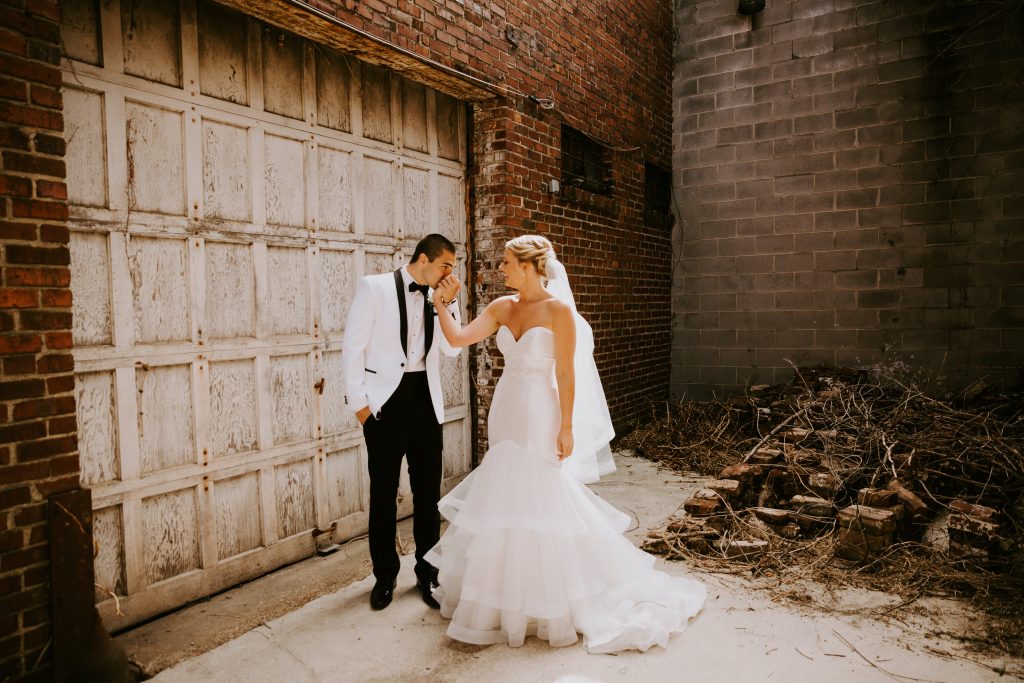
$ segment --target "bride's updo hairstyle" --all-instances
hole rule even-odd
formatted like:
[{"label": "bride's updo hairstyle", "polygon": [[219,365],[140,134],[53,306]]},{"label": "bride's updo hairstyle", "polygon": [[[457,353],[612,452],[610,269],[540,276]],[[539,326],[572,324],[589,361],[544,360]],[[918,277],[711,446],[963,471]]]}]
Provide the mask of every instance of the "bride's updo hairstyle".
[{"label": "bride's updo hairstyle", "polygon": [[522,235],[506,242],[505,247],[510,250],[520,263],[532,263],[541,277],[547,277],[547,261],[549,257],[554,257],[554,252],[551,242],[546,238],[540,235]]}]

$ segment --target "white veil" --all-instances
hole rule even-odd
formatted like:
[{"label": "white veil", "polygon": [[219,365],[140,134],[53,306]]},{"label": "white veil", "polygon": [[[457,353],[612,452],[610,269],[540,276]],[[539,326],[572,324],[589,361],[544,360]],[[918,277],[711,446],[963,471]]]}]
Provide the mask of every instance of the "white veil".
[{"label": "white veil", "polygon": [[594,359],[594,340],[591,326],[578,312],[564,266],[551,252],[546,263],[547,289],[551,294],[571,307],[576,321],[576,342],[574,360],[575,384],[573,418],[574,449],[572,456],[562,461],[562,469],[583,483],[595,482],[603,475],[616,470],[609,444],[614,436],[614,432],[602,385]]}]

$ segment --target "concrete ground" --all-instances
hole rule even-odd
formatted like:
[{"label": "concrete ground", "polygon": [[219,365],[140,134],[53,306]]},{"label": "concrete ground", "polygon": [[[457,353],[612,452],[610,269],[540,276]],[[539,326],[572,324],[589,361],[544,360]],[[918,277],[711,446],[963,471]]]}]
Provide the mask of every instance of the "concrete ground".
[{"label": "concrete ground", "polygon": [[[1018,680],[1003,670],[1024,671],[1024,662],[984,656],[964,650],[959,636],[977,627],[978,617],[963,603],[945,600],[922,601],[885,623],[863,616],[862,608],[899,604],[897,596],[861,591],[829,594],[807,587],[817,605],[778,604],[740,577],[691,573],[683,563],[659,562],[665,572],[698,578],[710,588],[705,609],[664,649],[589,656],[581,645],[555,649],[531,637],[522,648],[464,645],[445,636],[446,621],[423,604],[414,586],[410,540],[393,604],[382,612],[371,611],[367,600],[373,582],[364,538],[327,557],[310,559],[118,636],[116,640],[159,682],[229,682],[494,681],[552,681],[578,683],[645,680],[672,681],[794,681],[867,682],[889,680],[970,682]],[[594,486],[595,491],[639,520],[630,535],[636,543],[673,513],[702,479],[684,479],[637,458],[618,456],[619,470]],[[407,522],[402,535],[410,536]]]}]

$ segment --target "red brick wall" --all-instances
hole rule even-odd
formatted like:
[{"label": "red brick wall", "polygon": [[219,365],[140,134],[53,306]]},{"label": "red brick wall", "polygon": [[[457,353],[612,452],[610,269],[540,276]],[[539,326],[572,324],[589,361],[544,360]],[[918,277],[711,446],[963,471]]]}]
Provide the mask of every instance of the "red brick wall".
[{"label": "red brick wall", "polygon": [[675,243],[673,393],[701,397],[756,382],[784,381],[791,375],[786,359],[801,364],[828,363],[902,372],[937,388],[955,389],[982,377],[988,383],[1018,382],[1024,358],[1024,58],[1020,2],[873,2],[869,0],[772,0],[754,19],[736,16],[736,1],[677,2],[674,91],[674,188],[681,224]]},{"label": "red brick wall", "polygon": [[58,3],[31,0],[0,4],[0,309],[0,516],[0,680],[49,680],[51,659],[50,638],[49,552],[46,498],[54,493],[79,487],[71,329],[71,306],[62,114],[60,93]]},{"label": "red brick wall", "polygon": [[[506,239],[525,233],[542,233],[551,239],[569,274],[581,313],[592,323],[597,343],[596,356],[614,422],[620,426],[648,414],[648,400],[668,398],[667,369],[670,338],[670,230],[645,224],[643,207],[644,158],[634,148],[613,153],[614,194],[610,197],[564,186],[557,195],[542,191],[541,184],[560,177],[561,118],[528,102],[501,100],[475,107],[473,157],[474,244],[476,269],[475,296],[478,311],[495,298],[507,294],[498,269]],[[492,339],[477,348],[473,375],[478,392],[480,425],[484,426],[491,390],[503,364]],[[486,430],[481,428],[478,442],[481,454],[486,446]]]},{"label": "red brick wall", "polygon": [[[670,236],[664,228],[648,228],[643,221],[644,161],[669,168],[671,156],[671,7],[657,0],[616,0],[604,3],[407,1],[399,2],[313,2],[313,6],[390,42],[508,90],[505,97],[474,105],[473,159],[470,180],[473,206],[475,305],[479,311],[495,297],[507,293],[495,276],[505,240],[530,231],[546,234],[555,242],[580,297],[580,309],[594,325],[598,359],[615,424],[623,426],[647,414],[647,399],[667,399],[670,333]],[[610,200],[579,190],[554,196],[541,192],[541,182],[561,178],[560,132],[563,121],[611,148],[615,190]],[[492,343],[480,346],[473,360],[473,379],[480,398],[480,437],[486,437],[484,418],[500,360]],[[525,96],[555,100],[555,109],[543,110]]]},{"label": "red brick wall", "polygon": [[642,152],[665,164],[669,163],[671,126],[670,89],[672,18],[668,3],[652,0],[612,0],[601,3],[512,0],[484,2],[417,0],[313,0],[308,4],[347,23],[408,50],[499,86],[558,102],[557,110],[575,121],[576,128],[618,146],[642,146]]}]

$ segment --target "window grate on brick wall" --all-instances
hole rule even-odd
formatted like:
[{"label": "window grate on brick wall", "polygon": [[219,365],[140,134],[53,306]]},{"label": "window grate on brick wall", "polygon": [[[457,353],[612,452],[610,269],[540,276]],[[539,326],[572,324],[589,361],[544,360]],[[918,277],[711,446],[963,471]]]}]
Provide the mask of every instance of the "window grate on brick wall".
[{"label": "window grate on brick wall", "polygon": [[612,195],[611,170],[608,149],[579,131],[564,124],[561,129],[561,153],[562,183],[569,187],[577,187],[597,194]]}]

